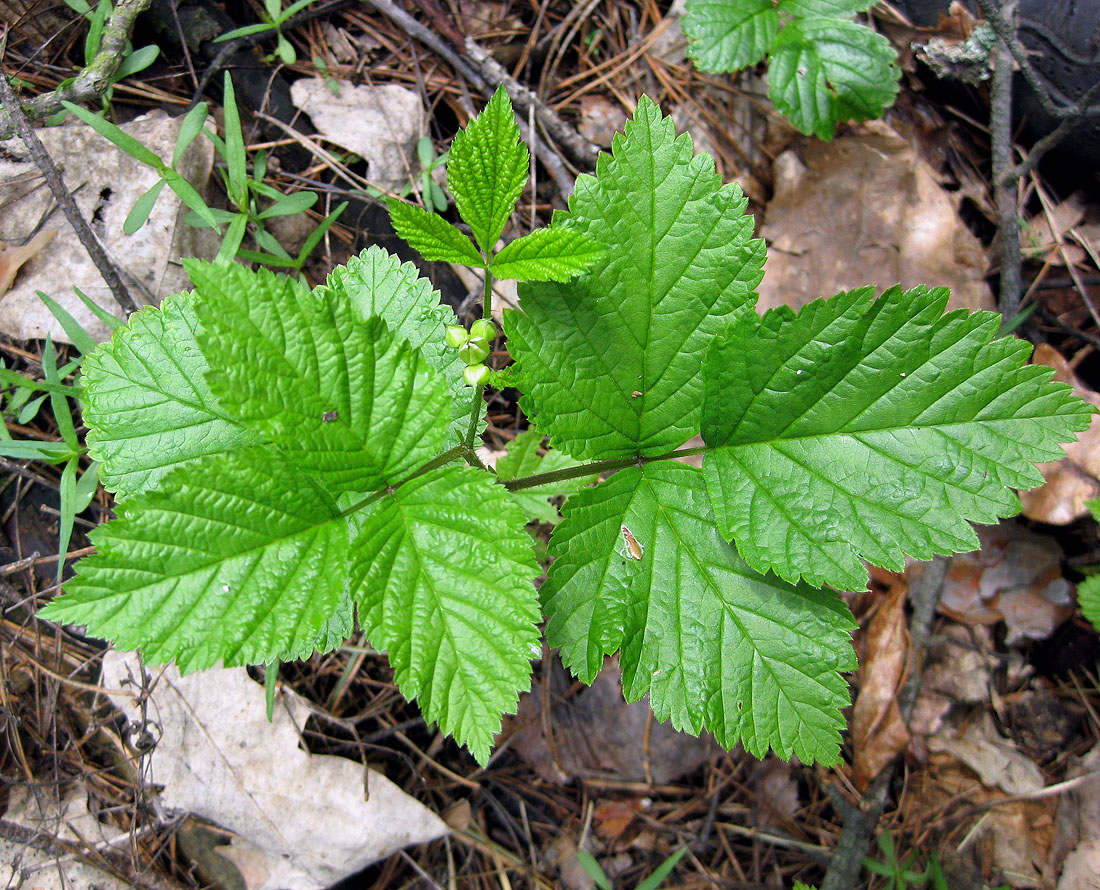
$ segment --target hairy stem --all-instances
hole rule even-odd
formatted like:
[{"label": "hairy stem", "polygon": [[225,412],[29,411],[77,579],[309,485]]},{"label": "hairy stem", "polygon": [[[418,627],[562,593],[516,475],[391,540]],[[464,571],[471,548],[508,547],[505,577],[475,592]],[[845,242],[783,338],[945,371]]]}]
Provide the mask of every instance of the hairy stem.
[{"label": "hairy stem", "polygon": [[[484,385],[479,385],[475,389],[469,425],[464,443],[467,449],[473,450],[477,431],[477,425],[484,393]],[[484,271],[483,307],[483,317],[492,320],[492,288],[493,276],[488,267],[489,259],[485,257],[486,267]]]},{"label": "hairy stem", "polygon": [[602,460],[554,471],[506,481],[502,484],[510,491],[516,491],[589,475],[626,468],[632,466],[640,466],[647,463],[705,453],[709,449],[705,446],[674,450],[664,454],[652,456],[639,456]]}]

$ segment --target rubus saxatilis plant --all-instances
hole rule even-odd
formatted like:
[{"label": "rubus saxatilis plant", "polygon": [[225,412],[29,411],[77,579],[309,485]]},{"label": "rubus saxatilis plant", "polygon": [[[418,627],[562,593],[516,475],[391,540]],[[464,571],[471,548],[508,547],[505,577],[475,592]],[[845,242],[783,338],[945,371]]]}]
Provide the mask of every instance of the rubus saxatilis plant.
[{"label": "rubus saxatilis plant", "polygon": [[[1031,345],[999,334],[996,313],[945,312],[946,289],[860,288],[793,310],[753,310],[766,254],[738,186],[720,182],[713,166],[648,98],[550,226],[494,251],[526,179],[529,160],[503,91],[451,146],[450,187],[473,240],[435,214],[393,204],[396,227],[429,257],[446,258],[530,280],[519,288],[521,309],[503,314],[511,367],[491,373],[483,362],[496,329],[486,322],[467,333],[414,269],[372,246],[317,288],[235,264],[189,263],[195,290],[138,313],[83,365],[89,448],[118,499],[118,517],[92,533],[97,549],[44,614],[186,670],[293,659],[340,645],[357,621],[372,645],[388,654],[399,688],[484,764],[504,713],[513,710],[540,650],[540,621],[569,669],[588,683],[616,651],[628,700],[649,696],[656,715],[691,733],[709,729],[723,745],[829,763],[838,761],[854,622],[837,591],[865,589],[867,561],[898,570],[908,554],[920,559],[979,546],[970,521],[988,523],[1018,511],[1017,490],[1042,482],[1033,462],[1053,460],[1093,412],[1045,367],[1025,364]],[[498,474],[482,466],[475,451],[486,381],[518,388],[532,432]],[[568,497],[549,544],[552,561],[543,586],[523,515],[540,488]],[[551,471],[516,477],[536,467],[543,434],[551,437]],[[702,453],[702,469],[676,459]],[[706,445],[683,447],[697,433]]]}]

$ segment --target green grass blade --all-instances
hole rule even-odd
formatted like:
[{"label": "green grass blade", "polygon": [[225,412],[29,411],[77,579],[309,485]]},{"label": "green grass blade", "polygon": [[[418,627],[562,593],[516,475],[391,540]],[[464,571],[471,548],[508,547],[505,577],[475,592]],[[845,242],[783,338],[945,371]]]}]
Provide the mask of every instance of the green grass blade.
[{"label": "green grass blade", "polygon": [[94,351],[97,345],[96,341],[72,315],[63,307],[39,289],[36,293],[62,327],[69,338],[82,355],[86,355]]}]

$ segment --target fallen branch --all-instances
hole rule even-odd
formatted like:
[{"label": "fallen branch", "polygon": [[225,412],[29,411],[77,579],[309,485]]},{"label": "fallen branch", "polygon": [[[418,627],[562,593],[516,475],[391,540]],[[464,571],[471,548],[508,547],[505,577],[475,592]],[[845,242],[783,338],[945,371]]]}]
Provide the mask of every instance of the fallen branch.
[{"label": "fallen branch", "polygon": [[[62,101],[84,104],[103,95],[111,84],[114,76],[126,56],[126,50],[136,17],[147,9],[152,0],[119,0],[104,31],[99,50],[92,62],[72,79],[51,92],[39,96],[21,106],[22,112],[31,122],[41,120],[63,110]],[[5,110],[0,116],[0,140],[8,139],[17,134],[16,126],[5,99]]]}]

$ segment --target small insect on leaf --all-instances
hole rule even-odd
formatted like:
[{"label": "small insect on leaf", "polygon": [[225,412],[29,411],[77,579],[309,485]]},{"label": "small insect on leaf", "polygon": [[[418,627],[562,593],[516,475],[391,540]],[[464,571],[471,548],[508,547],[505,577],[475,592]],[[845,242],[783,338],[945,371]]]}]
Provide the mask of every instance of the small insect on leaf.
[{"label": "small insect on leaf", "polygon": [[629,558],[640,561],[643,557],[643,549],[629,529],[623,524],[621,528],[626,547],[626,554]]},{"label": "small insect on leaf", "polygon": [[336,421],[338,418],[338,410],[331,410],[323,413],[322,418],[323,423],[330,423]]}]

